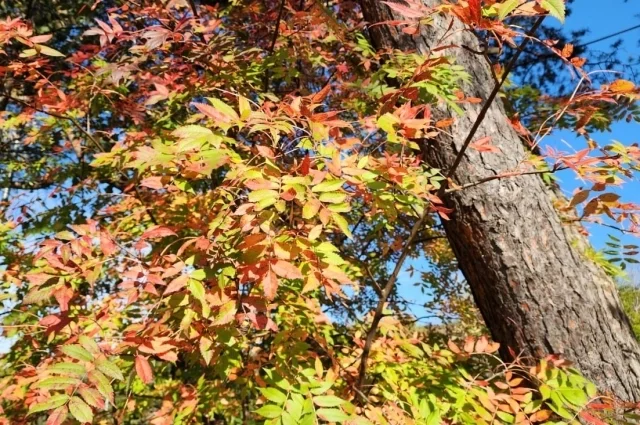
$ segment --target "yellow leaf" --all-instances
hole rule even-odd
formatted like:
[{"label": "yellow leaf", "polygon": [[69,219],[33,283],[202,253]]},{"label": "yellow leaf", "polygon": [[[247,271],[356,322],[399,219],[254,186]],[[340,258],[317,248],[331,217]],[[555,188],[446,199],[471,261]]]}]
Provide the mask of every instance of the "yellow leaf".
[{"label": "yellow leaf", "polygon": [[614,92],[628,92],[634,89],[635,86],[633,82],[627,80],[619,79],[615,81],[610,85],[610,90]]}]

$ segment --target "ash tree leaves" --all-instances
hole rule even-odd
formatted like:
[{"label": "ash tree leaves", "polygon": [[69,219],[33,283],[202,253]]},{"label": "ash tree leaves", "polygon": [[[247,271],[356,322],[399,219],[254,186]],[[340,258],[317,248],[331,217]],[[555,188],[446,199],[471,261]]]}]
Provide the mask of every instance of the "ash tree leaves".
[{"label": "ash tree leaves", "polygon": [[118,366],[107,358],[96,342],[91,338],[81,334],[78,339],[79,344],[68,344],[60,346],[60,353],[65,359],[61,361],[55,361],[40,370],[41,379],[35,382],[30,388],[40,393],[40,397],[45,399],[29,405],[29,415],[41,412],[49,412],[47,423],[61,424],[69,414],[81,423],[92,423],[94,416],[94,409],[106,409],[107,402],[114,403],[114,392],[111,382],[124,380],[124,376]]},{"label": "ash tree leaves", "polygon": [[[565,365],[551,361],[532,367],[496,362],[497,345],[484,337],[447,343],[449,336],[422,326],[406,313],[407,300],[395,292],[372,343],[366,389],[355,391],[373,306],[421,211],[428,211],[428,222],[410,256],[423,256],[443,274],[418,280],[425,291],[443,295],[439,317],[455,316],[455,335],[477,334],[482,327],[470,302],[454,279],[457,264],[438,226],[450,214],[439,197],[445,176],[422,161],[419,142],[456,126],[455,118],[436,120],[433,111],[443,105],[463,113],[463,105],[481,102],[464,91],[470,76],[448,59],[444,41],[437,56],[374,51],[362,31],[364,19],[352,5],[266,1],[191,8],[178,2],[96,3],[82,37],[74,29],[55,43],[33,32],[26,20],[0,20],[3,81],[15,80],[16,101],[10,101],[0,126],[4,134],[16,133],[25,152],[42,151],[34,167],[45,176],[38,180],[25,171],[25,178],[46,193],[47,201],[34,208],[13,188],[0,230],[4,287],[19,304],[0,319],[17,345],[1,362],[0,421],[61,423],[144,422],[159,424],[226,423],[267,424],[507,424],[568,423],[567,414],[599,414],[588,407],[596,389]],[[504,2],[458,2],[436,10],[416,1],[387,4],[407,21],[398,21],[406,35],[415,34],[437,12],[510,41],[514,30],[500,21],[511,16],[543,13],[564,17],[564,6],[556,0],[534,6],[508,0]],[[576,194],[568,207],[588,211],[587,217],[617,213],[625,204],[614,196],[592,153],[558,155],[557,163],[587,175],[594,186]],[[631,96],[635,88],[621,80],[605,89],[611,96]],[[479,134],[474,148],[491,155],[502,155]],[[631,162],[634,150],[614,145],[607,151]],[[30,165],[13,160],[6,168],[18,176]],[[29,230],[29,222],[42,215],[54,223]]]}]

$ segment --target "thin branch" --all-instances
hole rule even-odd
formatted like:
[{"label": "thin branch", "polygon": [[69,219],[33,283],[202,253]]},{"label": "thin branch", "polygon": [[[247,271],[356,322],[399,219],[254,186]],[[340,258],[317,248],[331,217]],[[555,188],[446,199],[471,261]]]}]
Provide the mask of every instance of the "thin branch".
[{"label": "thin branch", "polygon": [[[282,0],[279,9],[278,15],[275,26],[273,35],[270,46],[268,50],[268,55],[271,55],[273,53],[279,34],[279,29],[280,23],[283,17],[285,6],[286,0]],[[265,76],[263,84],[263,91],[266,92],[268,87],[270,78],[270,73],[268,69],[265,73]]]},{"label": "thin branch", "polygon": [[514,177],[525,175],[550,174],[570,168],[565,166],[561,166],[559,167],[555,167],[550,170],[538,170],[522,172],[512,172],[500,174],[484,178],[474,182],[468,183],[458,187],[447,189],[446,188],[445,193],[449,193],[461,191],[466,189],[472,187],[488,182],[505,178]]},{"label": "thin branch", "polygon": [[444,235],[434,235],[436,236],[431,236],[425,237],[418,239],[414,240],[413,243],[416,244],[422,243],[429,242],[433,240],[442,239],[446,238],[446,236]]},{"label": "thin branch", "polygon": [[[79,131],[101,152],[106,152],[105,150],[95,138],[88,132],[82,126],[75,118],[66,115],[53,112],[34,106],[23,100],[12,96],[3,92],[2,95],[9,99],[21,104],[36,111],[55,118],[68,121]],[[145,205],[136,186],[135,187],[135,192],[138,199],[145,209],[153,224],[158,225],[158,222],[150,208]],[[120,170],[119,173],[128,180],[128,176]]]},{"label": "thin branch", "polygon": [[501,79],[494,87],[479,113],[477,118],[467,136],[460,151],[451,167],[448,171],[447,178],[451,179],[462,160],[463,156],[474,137],[476,133],[493,102],[514,66],[521,53],[530,40],[531,36],[535,33],[542,23],[545,17],[543,16],[538,18],[532,27],[525,36],[525,38],[514,55],[506,66]]},{"label": "thin branch", "polygon": [[364,347],[361,355],[357,381],[355,389],[358,394],[361,393],[366,377],[367,362],[380,320],[384,317],[383,310],[388,298],[393,290],[394,286],[401,271],[403,264],[412,248],[413,243],[416,237],[422,228],[429,214],[429,209],[427,205],[413,227],[394,269],[383,289],[377,305],[371,325],[367,335]]}]

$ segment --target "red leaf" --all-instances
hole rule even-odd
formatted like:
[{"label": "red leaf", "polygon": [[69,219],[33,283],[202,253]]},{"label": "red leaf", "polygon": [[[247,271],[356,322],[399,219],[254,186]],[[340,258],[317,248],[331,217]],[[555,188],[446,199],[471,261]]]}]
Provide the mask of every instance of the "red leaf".
[{"label": "red leaf", "polygon": [[137,355],[135,359],[135,366],[136,372],[141,379],[145,384],[150,384],[153,380],[153,374],[151,366],[146,356]]},{"label": "red leaf", "polygon": [[63,423],[66,418],[68,414],[68,409],[66,406],[62,406],[52,411],[47,420],[45,425],[59,425]]},{"label": "red leaf", "polygon": [[276,294],[279,283],[278,279],[275,273],[270,269],[269,269],[263,278],[262,281],[263,290],[267,299],[272,300],[274,299]]},{"label": "red leaf", "polygon": [[382,3],[386,4],[389,8],[406,18],[411,18],[420,19],[425,15],[423,11],[417,10],[412,8],[398,3],[392,2],[383,1]]},{"label": "red leaf", "polygon": [[143,233],[141,239],[149,239],[158,237],[175,236],[178,234],[168,228],[160,226],[154,226]]},{"label": "red leaf", "polygon": [[607,425],[607,422],[605,422],[591,414],[584,411],[580,413],[581,418],[588,422],[589,424],[596,425]]},{"label": "red leaf", "polygon": [[300,171],[303,176],[307,176],[309,174],[311,161],[310,160],[310,156],[307,154],[302,161],[300,167]]},{"label": "red leaf", "polygon": [[303,277],[301,273],[298,268],[294,265],[288,262],[281,260],[279,260],[271,265],[273,271],[279,276],[284,278],[293,279],[300,279]]},{"label": "red leaf", "polygon": [[468,0],[469,6],[470,16],[473,21],[473,22],[478,23],[480,22],[482,18],[481,5],[481,0]]},{"label": "red leaf", "polygon": [[490,144],[491,138],[489,135],[471,143],[469,146],[474,149],[480,152],[490,152],[499,153],[501,152],[499,148]]},{"label": "red leaf", "polygon": [[46,316],[39,321],[39,324],[47,327],[55,325],[61,322],[61,318],[58,316],[54,314]]},{"label": "red leaf", "polygon": [[170,282],[164,292],[164,295],[166,295],[179,291],[186,286],[188,281],[189,277],[188,275],[181,275]]}]

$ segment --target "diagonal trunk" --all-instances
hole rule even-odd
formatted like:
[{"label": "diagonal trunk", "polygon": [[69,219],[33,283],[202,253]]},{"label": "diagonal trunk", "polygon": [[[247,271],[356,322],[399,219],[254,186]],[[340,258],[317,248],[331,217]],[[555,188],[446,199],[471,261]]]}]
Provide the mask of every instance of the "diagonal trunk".
[{"label": "diagonal trunk", "polygon": [[[573,229],[563,226],[553,204],[553,193],[536,174],[495,180],[448,195],[444,201],[455,210],[450,221],[444,223],[448,238],[492,337],[502,345],[502,357],[509,359],[508,347],[525,356],[539,358],[548,354],[563,354],[603,390],[607,390],[626,400],[640,400],[640,351],[628,321],[621,308],[614,282],[599,268],[580,254],[585,240]],[[489,136],[502,153],[481,153],[468,149],[453,178],[456,183],[461,185],[514,169],[526,155],[523,144],[509,123],[501,102],[496,99],[476,133],[476,138]],[[410,37],[387,25],[376,25],[370,28],[371,41],[379,48],[388,47],[427,53],[449,28],[449,18],[437,16],[433,26],[423,27],[420,36]],[[425,158],[431,166],[445,170],[450,169],[482,106],[470,104],[449,130],[451,134],[440,138],[425,148]],[[462,48],[452,48],[445,51],[471,75],[471,86],[465,88],[466,95],[486,100],[495,84],[488,64],[485,59]],[[399,19],[380,0],[359,0],[365,19],[370,23]],[[476,38],[455,24],[441,44],[465,45],[479,51]],[[453,112],[443,109],[438,114],[452,116]]]}]

